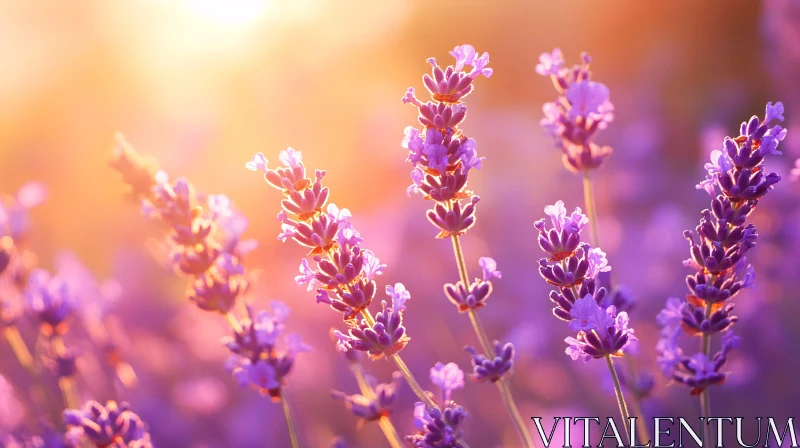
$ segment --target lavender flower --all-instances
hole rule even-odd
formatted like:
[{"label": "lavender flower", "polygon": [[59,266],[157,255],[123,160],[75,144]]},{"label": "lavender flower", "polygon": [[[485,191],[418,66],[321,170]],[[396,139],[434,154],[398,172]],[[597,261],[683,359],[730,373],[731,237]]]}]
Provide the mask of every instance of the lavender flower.
[{"label": "lavender flower", "polygon": [[403,375],[399,372],[395,372],[392,376],[392,382],[387,384],[382,384],[374,385],[374,379],[368,378],[375,390],[375,399],[369,399],[363,395],[359,394],[348,395],[342,392],[336,391],[333,392],[333,397],[344,401],[347,408],[352,414],[361,419],[361,422],[376,421],[383,417],[389,416],[397,400],[397,390]]},{"label": "lavender flower", "polygon": [[241,240],[241,235],[247,227],[247,219],[232,208],[231,200],[222,195],[203,195],[197,192],[191,183],[185,178],[179,178],[171,182],[165,171],[158,171],[156,163],[141,156],[118,134],[117,139],[116,157],[111,165],[120,172],[124,180],[132,187],[132,196],[141,202],[144,214],[151,218],[160,220],[170,228],[168,243],[172,248],[170,259],[176,271],[190,277],[186,295],[189,300],[201,309],[226,314],[232,310],[238,299],[249,290],[249,276],[241,263],[241,258],[256,246],[253,240]]},{"label": "lavender flower", "polygon": [[[424,126],[423,130],[408,126],[404,132],[405,136],[401,144],[404,149],[408,150],[407,161],[413,164],[411,175],[413,182],[407,194],[418,193],[435,202],[434,207],[426,213],[429,221],[440,230],[436,238],[445,238],[464,233],[475,224],[475,207],[479,198],[466,189],[469,171],[473,169],[480,169],[485,158],[477,156],[475,140],[467,138],[458,127],[466,117],[467,107],[461,100],[474,89],[473,80],[481,75],[491,77],[492,70],[487,68],[489,57],[487,52],[479,57],[471,45],[463,45],[455,48],[450,54],[456,58],[456,64],[442,70],[433,58],[427,59],[433,66],[432,76],[424,75],[423,82],[432,96],[432,101],[424,103],[417,99],[413,88],[409,88],[402,102],[417,106],[419,113],[419,122]],[[463,71],[466,66],[472,66],[471,72]],[[461,199],[469,199],[465,206],[461,203]]]},{"label": "lavender flower", "polygon": [[470,376],[475,380],[479,382],[497,382],[507,374],[510,374],[514,364],[514,356],[515,352],[513,344],[509,342],[502,346],[499,341],[494,341],[494,357],[490,358],[485,355],[478,353],[476,349],[470,346],[466,347],[466,351],[472,355],[473,372]]},{"label": "lavender flower", "polygon": [[481,257],[479,263],[483,271],[483,278],[474,280],[470,285],[466,285],[460,280],[454,284],[449,283],[444,285],[444,292],[448,299],[462,312],[472,309],[480,308],[486,305],[486,301],[492,292],[492,278],[501,278],[502,273],[496,270],[497,265],[493,258],[485,257]]},{"label": "lavender flower", "polygon": [[599,168],[612,151],[609,146],[599,147],[592,140],[597,131],[604,129],[613,121],[613,105],[609,100],[609,90],[604,84],[591,81],[590,58],[585,52],[581,56],[582,63],[569,69],[564,66],[563,53],[557,48],[551,53],[543,53],[536,68],[537,74],[550,77],[559,95],[556,101],[542,105],[545,117],[540,121],[540,125],[554,140],[557,148],[561,150],[563,162],[566,168],[574,172],[581,172]]},{"label": "lavender flower", "polygon": [[64,411],[64,422],[70,430],[70,436],[78,441],[77,443],[89,443],[98,446],[124,448],[147,448],[152,447],[147,425],[132,411],[127,403],[117,403],[113,401],[108,401],[105,406],[95,401],[88,401],[81,410],[69,409]]},{"label": "lavender flower", "polygon": [[47,336],[64,334],[67,330],[67,322],[76,304],[76,300],[66,281],[58,276],[52,276],[46,271],[42,269],[36,269],[31,273],[27,287],[23,293],[25,297],[28,311],[39,323],[42,333]]},{"label": "lavender flower", "polygon": [[464,372],[454,363],[445,364],[438,362],[430,371],[430,381],[439,388],[441,392],[441,402],[446,403],[450,402],[450,398],[453,391],[464,387]]},{"label": "lavender flower", "polygon": [[324,303],[342,314],[350,329],[349,334],[337,332],[337,337],[352,348],[368,352],[374,357],[391,356],[403,348],[409,339],[402,324],[402,312],[405,300],[410,296],[401,283],[393,288],[387,285],[387,293],[393,298],[391,307],[383,301],[383,311],[376,315],[373,322],[369,319],[356,320],[356,316],[367,310],[377,291],[376,276],[382,274],[385,267],[374,253],[361,247],[363,240],[351,222],[351,212],[328,203],[329,189],[320,183],[326,172],[317,169],[314,181],[307,179],[301,153],[289,147],[278,156],[284,168],[269,169],[264,154],[257,154],[244,166],[251,170],[263,172],[266,181],[283,192],[282,211],[277,215],[282,224],[282,231],[278,238],[283,241],[292,240],[309,249],[311,261],[303,258],[295,282],[309,290],[316,289],[317,303]]},{"label": "lavender flower", "polygon": [[388,358],[403,349],[410,339],[403,324],[403,312],[405,308],[405,302],[410,299],[410,294],[400,282],[393,287],[387,284],[386,292],[393,302],[388,306],[386,301],[382,301],[383,310],[374,316],[374,323],[369,323],[365,317],[357,322],[353,320],[348,321],[350,328],[348,334],[336,331],[335,335],[352,349],[368,352],[373,359],[384,357]]},{"label": "lavender flower", "polygon": [[615,305],[608,303],[606,289],[597,286],[598,275],[611,269],[603,251],[581,241],[580,233],[589,220],[578,207],[568,216],[562,200],[544,210],[550,217],[552,228],[548,227],[545,219],[538,220],[534,225],[538,232],[540,247],[551,256],[539,260],[539,273],[546,281],[557,288],[550,293],[550,299],[557,305],[553,310],[554,315],[560,319],[569,322],[569,329],[577,332],[577,336],[564,339],[568,346],[565,352],[574,360],[598,359],[608,356],[623,356],[624,349],[636,339],[633,329],[628,327],[629,322],[627,312],[618,312]]},{"label": "lavender flower", "polygon": [[[776,149],[788,131],[777,125],[770,125],[775,120],[783,120],[784,107],[780,102],[767,104],[764,120],[754,116],[740,125],[740,135],[734,138],[725,137],[722,150],[713,151],[705,168],[708,176],[696,187],[707,191],[711,197],[711,208],[702,211],[700,222],[693,233],[687,230],[684,235],[689,243],[690,257],[682,264],[696,272],[687,276],[686,283],[689,290],[686,301],[673,298],[668,299],[665,309],[659,313],[658,320],[663,327],[658,345],[659,363],[666,376],[690,387],[693,395],[701,393],[709,386],[723,383],[728,373],[720,370],[726,362],[728,353],[739,342],[730,329],[739,319],[732,314],[736,305],[728,302],[743,289],[752,285],[755,278],[754,269],[745,254],[755,246],[758,234],[754,225],[747,223],[747,219],[761,199],[781,180],[777,173],[767,173],[763,164],[766,155],[781,153]],[[681,332],[703,336],[704,342],[714,333],[723,333],[722,350],[711,357],[707,350],[691,356],[685,355],[676,342]]]},{"label": "lavender flower", "polygon": [[463,436],[462,426],[468,414],[465,409],[449,399],[452,391],[463,386],[463,372],[453,363],[446,364],[438,363],[431,370],[431,381],[440,388],[442,398],[448,400],[440,403],[441,409],[430,408],[419,402],[415,403],[414,416],[414,424],[418,431],[415,435],[405,437],[414,447],[425,448],[455,448],[464,446],[461,440]]},{"label": "lavender flower", "polygon": [[241,386],[250,386],[263,395],[270,395],[275,402],[280,400],[282,385],[293,366],[297,354],[310,350],[309,346],[301,342],[297,335],[284,335],[285,321],[289,314],[289,308],[283,302],[273,301],[269,310],[262,310],[256,313],[252,306],[247,305],[247,316],[238,323],[240,330],[234,332],[232,336],[226,338],[222,341],[232,354],[227,364],[234,377]]}]

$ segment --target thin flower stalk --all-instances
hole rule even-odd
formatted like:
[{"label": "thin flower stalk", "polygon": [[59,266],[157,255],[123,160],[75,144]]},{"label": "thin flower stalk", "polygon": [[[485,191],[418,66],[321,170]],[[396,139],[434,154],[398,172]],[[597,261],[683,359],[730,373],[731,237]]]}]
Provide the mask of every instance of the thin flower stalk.
[{"label": "thin flower stalk", "polygon": [[423,102],[418,99],[414,88],[409,88],[402,101],[417,107],[419,123],[424,127],[420,130],[410,126],[404,130],[405,137],[400,145],[408,151],[406,160],[413,165],[411,176],[413,183],[406,189],[409,196],[416,193],[433,202],[433,208],[427,212],[428,219],[439,232],[436,238],[451,238],[459,276],[457,284],[445,284],[445,294],[458,308],[459,312],[467,312],[484,354],[480,354],[470,347],[468,351],[473,355],[474,379],[496,383],[504,403],[524,445],[528,447],[533,446],[533,441],[512,397],[507,382],[513,363],[513,344],[492,343],[478,319],[477,309],[484,306],[492,290],[491,279],[500,277],[500,273],[493,266],[497,264],[489,257],[480,258],[485,275],[482,280],[470,281],[459,237],[475,225],[476,209],[479,197],[467,189],[468,176],[472,169],[480,169],[486,158],[477,156],[476,141],[467,137],[459,126],[466,119],[467,105],[462,100],[473,91],[475,79],[481,76],[489,78],[494,71],[488,67],[489,53],[478,54],[471,45],[456,46],[450,53],[456,60],[454,64],[442,69],[433,57],[426,60],[432,67],[432,72],[423,76],[423,83],[431,96],[431,101]]},{"label": "thin flower stalk", "polygon": [[[668,298],[665,307],[657,317],[662,327],[661,336],[657,346],[659,365],[666,376],[675,382],[688,386],[692,395],[699,395],[702,417],[711,417],[709,386],[723,384],[731,372],[724,370],[730,351],[739,346],[740,338],[734,334],[732,328],[739,318],[732,313],[736,305],[731,301],[740,291],[753,285],[756,272],[745,254],[756,245],[758,234],[754,225],[746,220],[763,198],[782,178],[776,173],[768,173],[764,166],[765,156],[782,154],[776,149],[788,131],[772,122],[783,121],[784,105],[779,102],[767,104],[764,119],[754,116],[741,124],[738,137],[725,137],[721,150],[712,151],[709,162],[704,165],[708,176],[695,187],[707,192],[711,198],[711,208],[702,211],[700,222],[694,232],[685,231],[684,235],[689,243],[690,257],[682,263],[695,272],[685,278],[689,292],[684,299]],[[700,337],[700,351],[691,357],[684,354],[677,339],[683,334]],[[712,355],[711,340],[714,334],[721,334],[721,349]],[[711,435],[709,430],[704,432],[704,443],[710,447]]]},{"label": "thin flower stalk", "polygon": [[263,173],[266,182],[282,192],[281,210],[276,217],[282,224],[278,239],[282,241],[292,240],[309,251],[301,261],[295,282],[310,291],[316,290],[316,302],[326,304],[342,316],[348,332],[334,331],[335,336],[350,348],[368,353],[371,359],[385,358],[394,361],[416,395],[430,407],[437,407],[419,384],[399,354],[410,340],[403,322],[404,311],[411,294],[402,283],[386,286],[385,291],[389,301],[381,301],[381,311],[373,315],[369,308],[377,293],[376,276],[380,275],[386,267],[373,252],[362,247],[363,239],[351,222],[352,215],[349,210],[328,202],[330,190],[321,184],[326,171],[316,170],[313,179],[308,178],[301,152],[289,147],[278,155],[283,166],[275,169],[267,168],[268,162],[263,153],[258,153],[244,166],[249,170]]}]

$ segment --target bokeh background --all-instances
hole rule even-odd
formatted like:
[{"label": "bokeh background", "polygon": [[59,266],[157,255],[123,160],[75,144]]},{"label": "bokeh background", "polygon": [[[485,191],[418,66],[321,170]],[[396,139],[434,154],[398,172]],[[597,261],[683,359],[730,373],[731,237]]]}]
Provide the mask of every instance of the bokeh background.
[{"label": "bokeh background", "polygon": [[[642,344],[636,365],[657,375],[656,386],[644,405],[646,415],[697,417],[697,399],[661,378],[655,366],[656,316],[668,296],[683,296],[687,246],[681,231],[694,227],[709,198],[696,188],[709,152],[753,114],[762,115],[766,101],[784,101],[789,131],[783,154],[768,161],[769,168],[785,176],[752,216],[761,236],[753,259],[759,282],[736,298],[743,347],[731,359],[732,376],[724,387],[712,389],[712,406],[724,415],[788,417],[797,410],[800,327],[796,325],[800,215],[796,200],[800,185],[790,182],[788,172],[800,152],[800,114],[800,0],[642,2],[638,0],[533,2],[250,0],[31,1],[1,0],[0,17],[0,188],[10,195],[27,181],[42,181],[50,191],[46,202],[31,212],[31,245],[43,267],[52,268],[65,249],[77,255],[99,279],[116,279],[122,295],[106,307],[120,321],[120,349],[141,380],[129,390],[108,376],[90,349],[81,357],[79,385],[83,399],[126,399],[149,425],[157,446],[216,447],[289,446],[280,407],[235,384],[222,367],[227,354],[218,341],[228,331],[223,319],[196,309],[183,299],[184,283],[152,255],[159,233],[123,195],[126,186],[108,165],[115,132],[121,131],[140,152],[154,156],[171,176],[187,176],[203,192],[227,194],[250,220],[248,236],[261,242],[247,264],[264,271],[251,299],[261,305],[278,298],[294,309],[288,327],[315,348],[299,358],[287,388],[305,446],[324,447],[336,435],[359,447],[385,446],[377,426],[360,428],[329,390],[358,391],[355,382],[327,334],[341,319],[293,282],[303,250],[276,240],[279,193],[242,167],[259,150],[272,160],[289,145],[301,151],[308,168],[325,168],[334,203],[350,209],[366,244],[389,266],[379,284],[401,281],[413,292],[406,319],[412,341],[403,354],[425,386],[428,369],[439,360],[470,368],[463,346],[477,344],[468,321],[442,296],[442,283],[458,280],[449,242],[433,238],[437,231],[424,218],[426,201],[406,196],[410,168],[400,147],[404,126],[416,124],[415,109],[400,102],[409,85],[421,90],[428,56],[448,65],[450,49],[465,42],[490,53],[494,76],[478,80],[464,129],[487,160],[470,185],[481,197],[478,224],[463,240],[471,274],[478,275],[477,257],[494,256],[504,275],[482,316],[490,336],[516,343],[518,364],[511,384],[523,416],[617,415],[605,365],[576,363],[563,354],[568,328],[551,316],[548,288],[535,270],[541,254],[532,224],[558,198],[571,207],[582,206],[581,181],[562,167],[559,154],[540,129],[541,105],[555,97],[551,83],[534,72],[539,54],[560,46],[570,65],[586,50],[593,58],[594,77],[609,86],[617,120],[597,138],[615,152],[595,177],[602,247],[608,254],[615,282],[627,285],[639,301],[631,319]],[[493,386],[469,383],[453,397],[472,413],[466,438],[473,447],[515,446],[517,440]],[[26,402],[25,375],[5,344],[0,344],[0,433],[36,430]],[[401,433],[412,433],[413,392],[404,384],[394,420]],[[367,366],[379,380],[387,381],[395,365],[381,360]]]}]

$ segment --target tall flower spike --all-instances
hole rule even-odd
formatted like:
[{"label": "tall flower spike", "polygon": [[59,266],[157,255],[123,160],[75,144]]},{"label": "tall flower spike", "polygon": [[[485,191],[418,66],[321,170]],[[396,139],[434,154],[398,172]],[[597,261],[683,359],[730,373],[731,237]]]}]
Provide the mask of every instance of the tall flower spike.
[{"label": "tall flower spike", "polygon": [[[709,162],[704,165],[708,177],[696,186],[707,191],[711,197],[710,208],[702,211],[700,221],[694,232],[683,232],[689,243],[689,257],[683,265],[695,271],[686,277],[688,292],[685,300],[670,298],[658,317],[663,329],[658,348],[659,362],[667,376],[689,387],[692,394],[704,394],[708,386],[722,383],[727,375],[721,368],[724,364],[729,350],[739,338],[733,339],[731,329],[738,319],[733,313],[736,304],[730,302],[740,291],[752,285],[755,278],[755,272],[745,253],[755,246],[758,234],[754,225],[746,221],[759,202],[781,178],[775,173],[767,173],[763,164],[767,155],[781,153],[777,150],[779,143],[786,137],[787,130],[778,125],[771,125],[776,120],[783,121],[784,106],[779,103],[767,103],[764,120],[754,116],[739,126],[740,136],[724,138],[721,150],[712,151]],[[684,355],[676,343],[679,333],[703,336],[703,352],[690,356]],[[720,332],[729,345],[716,355],[710,353],[710,336]]]},{"label": "tall flower spike", "polygon": [[546,206],[544,211],[550,217],[551,227],[544,218],[533,224],[539,233],[539,245],[550,256],[539,261],[539,274],[550,284],[556,287],[549,297],[557,306],[552,310],[555,316],[568,322],[570,330],[577,332],[577,336],[565,338],[567,345],[565,352],[574,360],[600,359],[609,356],[622,356],[625,348],[636,339],[633,329],[628,327],[628,314],[623,311],[619,312],[614,305],[608,303],[606,289],[596,286],[598,274],[612,270],[603,251],[581,241],[581,231],[588,223],[588,219],[578,207],[568,216],[563,201],[558,201],[553,205]]},{"label": "tall flower spike", "polygon": [[[472,46],[462,45],[454,49],[450,54],[456,58],[456,64],[442,70],[433,58],[427,60],[433,67],[432,75],[423,75],[423,81],[433,99],[423,104],[414,95],[414,89],[410,87],[402,102],[415,105],[419,112],[419,121],[424,127],[422,131],[410,126],[406,128],[401,146],[408,151],[407,161],[412,163],[412,184],[408,189],[409,194],[420,193],[427,199],[435,201],[434,207],[427,212],[428,220],[440,230],[438,237],[443,238],[464,233],[475,224],[475,206],[479,200],[466,187],[469,172],[473,169],[480,169],[485,158],[478,156],[476,140],[467,138],[458,127],[466,117],[467,106],[460,101],[474,89],[473,80],[481,75],[491,77],[492,70],[487,68],[489,57],[487,52],[479,57]],[[470,199],[469,203],[462,205],[461,199]],[[473,68],[468,72],[464,69],[468,66]]]},{"label": "tall flower spike", "polygon": [[543,53],[536,68],[537,73],[543,76],[550,77],[559,96],[554,102],[544,103],[543,108],[544,118],[539,122],[547,134],[554,138],[556,147],[561,150],[564,166],[574,172],[584,172],[590,169],[599,168],[613,150],[607,146],[600,147],[592,141],[598,131],[606,128],[613,119],[613,105],[609,99],[609,90],[604,84],[592,81],[590,66],[591,58],[584,52],[581,57],[582,63],[569,69],[565,67],[562,52],[557,48],[551,53]]}]

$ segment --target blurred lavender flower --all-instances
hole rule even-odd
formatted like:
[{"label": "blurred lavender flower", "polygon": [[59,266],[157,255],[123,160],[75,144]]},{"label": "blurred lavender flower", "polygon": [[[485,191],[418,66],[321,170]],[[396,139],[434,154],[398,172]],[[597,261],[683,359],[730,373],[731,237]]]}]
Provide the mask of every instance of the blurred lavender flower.
[{"label": "blurred lavender flower", "polygon": [[444,401],[440,403],[440,410],[427,407],[421,402],[415,403],[414,416],[414,424],[418,431],[415,435],[405,437],[414,447],[425,448],[452,448],[463,447],[462,441],[463,431],[461,427],[468,415],[465,409],[449,399],[453,390],[463,387],[463,380],[464,374],[455,363],[444,364],[438,363],[431,369],[430,380],[441,389],[441,396]]},{"label": "blurred lavender flower", "polygon": [[39,323],[42,333],[46,336],[64,334],[67,330],[67,321],[76,305],[76,299],[64,278],[57,276],[52,276],[46,271],[42,269],[36,269],[31,274],[24,294],[28,311]]},{"label": "blurred lavender flower", "polygon": [[[704,165],[708,175],[696,188],[706,190],[711,196],[711,208],[702,211],[699,225],[695,229],[697,237],[690,230],[683,233],[689,243],[690,257],[683,264],[696,272],[686,277],[689,293],[685,302],[674,298],[668,298],[665,309],[658,314],[658,321],[663,327],[657,349],[659,353],[659,363],[666,376],[690,387],[693,395],[700,394],[710,385],[723,383],[728,373],[720,370],[724,365],[729,351],[738,344],[738,338],[729,330],[739,317],[731,315],[735,305],[728,301],[741,290],[754,284],[755,273],[745,254],[755,246],[758,235],[754,225],[745,223],[761,198],[782,178],[776,173],[767,173],[763,165],[765,157],[770,154],[780,154],[777,148],[786,135],[787,130],[778,125],[770,126],[774,120],[783,121],[784,105],[779,102],[767,104],[764,120],[754,116],[740,126],[740,134],[737,138],[726,137],[723,142],[723,149],[712,151],[710,156],[711,162]],[[703,352],[692,356],[685,356],[676,343],[680,332],[703,336]],[[724,332],[722,349],[712,357],[709,352],[709,339],[712,334]]]},{"label": "blurred lavender flower", "polygon": [[68,437],[72,438],[78,444],[84,444],[88,443],[103,447],[126,448],[148,448],[152,447],[147,425],[132,411],[127,403],[117,403],[113,401],[108,401],[105,406],[95,401],[88,401],[82,409],[69,409],[64,411],[64,422],[69,430]]},{"label": "blurred lavender flower", "polygon": [[439,388],[441,392],[441,403],[448,403],[453,391],[464,387],[464,372],[454,363],[445,364],[438,362],[430,371],[430,381]]},{"label": "blurred lavender flower", "polygon": [[597,131],[604,129],[613,121],[613,105],[609,100],[609,90],[604,84],[591,81],[590,58],[585,52],[581,56],[582,63],[569,69],[564,66],[563,53],[557,48],[551,53],[543,53],[536,68],[537,74],[550,77],[559,95],[556,101],[543,104],[544,117],[540,122],[546,133],[553,137],[557,148],[563,152],[562,158],[565,167],[574,172],[583,172],[592,169],[599,168],[612,151],[609,146],[599,147],[592,140]]},{"label": "blurred lavender flower", "polygon": [[792,181],[797,181],[800,177],[800,158],[799,158],[795,160],[794,166],[791,170],[790,172]]},{"label": "blurred lavender flower", "polygon": [[176,271],[189,276],[190,280],[186,295],[189,300],[201,309],[226,314],[232,310],[238,299],[249,290],[249,276],[241,262],[241,258],[256,246],[254,241],[239,238],[247,227],[247,219],[234,209],[230,200],[223,195],[200,195],[186,178],[179,178],[172,182],[164,171],[158,171],[155,161],[143,158],[118,134],[115,158],[110,165],[121,173],[124,181],[130,185],[133,197],[141,202],[144,214],[151,218],[160,220],[170,228],[169,244],[173,249],[170,259]]},{"label": "blurred lavender flower", "polygon": [[347,408],[352,414],[361,419],[360,423],[379,420],[380,418],[389,416],[397,400],[397,390],[403,375],[399,372],[394,372],[392,376],[392,382],[387,384],[380,384],[376,385],[373,378],[367,378],[375,392],[375,399],[370,399],[360,394],[348,395],[339,391],[333,391],[333,397],[344,401]]},{"label": "blurred lavender flower", "polygon": [[30,209],[43,203],[47,199],[48,192],[45,186],[38,182],[30,182],[23,185],[14,196],[9,196],[0,198],[0,237],[9,236],[15,241],[25,241],[30,226],[29,211]]},{"label": "blurred lavender flower", "polygon": [[539,261],[539,272],[546,281],[558,289],[550,293],[550,299],[557,305],[553,310],[554,315],[560,319],[569,322],[569,329],[578,332],[577,337],[569,337],[564,340],[568,345],[565,352],[574,360],[598,359],[608,356],[622,356],[625,348],[636,339],[633,329],[628,327],[628,314],[624,311],[617,312],[616,306],[607,301],[606,288],[596,286],[598,275],[611,269],[603,251],[581,242],[580,233],[589,220],[578,207],[569,217],[562,201],[558,201],[554,205],[545,207],[545,213],[550,216],[552,228],[548,227],[545,219],[541,219],[534,224],[539,233],[539,245],[550,256]]},{"label": "blurred lavender flower", "polygon": [[233,354],[227,364],[233,375],[241,386],[251,386],[263,395],[270,395],[274,401],[280,401],[281,389],[285,378],[291,371],[297,354],[311,350],[309,346],[301,342],[297,335],[284,335],[284,323],[289,314],[289,307],[281,302],[273,301],[269,310],[261,310],[257,314],[251,305],[246,306],[248,316],[237,323],[240,329],[231,336],[224,339],[223,343]]}]

